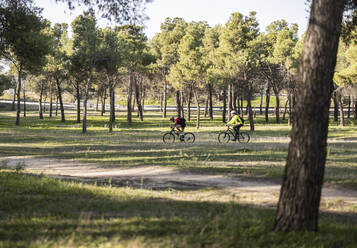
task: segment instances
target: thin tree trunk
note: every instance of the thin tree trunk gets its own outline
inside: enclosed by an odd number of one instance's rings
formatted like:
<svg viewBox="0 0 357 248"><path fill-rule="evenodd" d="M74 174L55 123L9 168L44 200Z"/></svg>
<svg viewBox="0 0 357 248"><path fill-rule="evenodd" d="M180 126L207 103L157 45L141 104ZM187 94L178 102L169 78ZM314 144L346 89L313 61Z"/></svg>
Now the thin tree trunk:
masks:
<svg viewBox="0 0 357 248"><path fill-rule="evenodd" d="M265 115L265 122L268 123L269 121L269 111L270 95L270 88L268 85L266 92L266 100Z"/></svg>
<svg viewBox="0 0 357 248"><path fill-rule="evenodd" d="M247 99L247 104L248 114L248 118L250 122L250 131L254 131L255 127L254 129L254 123L253 114L251 102L251 93L249 92Z"/></svg>
<svg viewBox="0 0 357 248"><path fill-rule="evenodd" d="M164 93L160 94L159 100L160 106L160 112L163 113L163 94Z"/></svg>
<svg viewBox="0 0 357 248"><path fill-rule="evenodd" d="M81 105L80 107L81 102L80 91L79 86L79 82L76 82L76 91L77 107L77 119L76 123L81 123L81 117L80 119L81 109Z"/></svg>
<svg viewBox="0 0 357 248"><path fill-rule="evenodd" d="M193 92L197 107L197 117L196 124L196 128L199 129L200 125L200 106L199 101L196 90L194 89L193 88Z"/></svg>
<svg viewBox="0 0 357 248"><path fill-rule="evenodd" d="M289 106L289 114L288 125L290 126L292 123L292 100L293 98L292 94L289 94L289 100L288 98Z"/></svg>
<svg viewBox="0 0 357 248"><path fill-rule="evenodd" d="M56 78L57 91L58 95L58 99L60 104L61 116L61 122L65 122L64 107L62 97L62 93L59 80Z"/></svg>
<svg viewBox="0 0 357 248"><path fill-rule="evenodd" d="M354 112L354 118L357 119L357 100L355 101Z"/></svg>
<svg viewBox="0 0 357 248"><path fill-rule="evenodd" d="M261 116L263 113L263 92L261 92L260 95L260 104L259 108Z"/></svg>
<svg viewBox="0 0 357 248"><path fill-rule="evenodd" d="M336 121L337 123L338 119L338 110L339 112L338 106L339 106L336 94L336 92L333 97L334 107L334 121Z"/></svg>
<svg viewBox="0 0 357 248"><path fill-rule="evenodd" d="M180 101L181 113L181 117L185 118L183 117L185 117L184 110L184 91L182 90L180 90L180 99L181 103Z"/></svg>
<svg viewBox="0 0 357 248"><path fill-rule="evenodd" d="M344 112L343 107L344 109L343 103L342 96L339 96L339 104L340 120L340 126L344 126L345 124Z"/></svg>
<svg viewBox="0 0 357 248"><path fill-rule="evenodd" d="M275 219L274 230L287 232L292 231L318 231L319 208L325 167L329 113L329 109L333 87L333 77L342 19L345 1L325 0L313 0L311 10L309 26L307 31L300 63L299 73L301 82L298 88L297 101L295 105L294 118L286 165Z"/></svg>
<svg viewBox="0 0 357 248"><path fill-rule="evenodd" d="M97 112L99 112L99 103L100 95L98 91L97 93L96 105L95 110Z"/></svg>
<svg viewBox="0 0 357 248"><path fill-rule="evenodd" d="M109 82L109 86L110 104L110 109L109 126L109 133L112 133L113 131L113 127L115 119L115 103L114 96L115 98L114 91L114 87L112 82Z"/></svg>
<svg viewBox="0 0 357 248"><path fill-rule="evenodd" d="M56 94L56 100L55 111L55 115L58 116L58 94Z"/></svg>
<svg viewBox="0 0 357 248"><path fill-rule="evenodd" d="M210 84L208 84L208 87L209 91L208 89L209 99L209 117L212 122L213 119L213 103L212 90L213 92L212 87L212 85Z"/></svg>
<svg viewBox="0 0 357 248"><path fill-rule="evenodd" d="M228 96L228 103L227 116L230 116L231 115L232 107L232 100L231 87L231 83L229 83L228 86L228 90L227 94L228 92L227 98Z"/></svg>
<svg viewBox="0 0 357 248"><path fill-rule="evenodd" d="M163 98L163 118L166 118L167 112L167 82L168 81L164 80Z"/></svg>
<svg viewBox="0 0 357 248"><path fill-rule="evenodd" d="M142 122L143 120L143 112L141 103L140 94L141 94L137 80L136 79L134 83L135 89L135 95L137 104L138 112L139 117Z"/></svg>
<svg viewBox="0 0 357 248"><path fill-rule="evenodd" d="M223 93L223 109L222 118L222 122L225 123L227 122L226 118L227 108L227 92L226 88L224 88Z"/></svg>
<svg viewBox="0 0 357 248"><path fill-rule="evenodd" d="M50 85L50 101L49 112L49 116L51 119L53 112L53 105L52 107L53 103L53 93L52 82Z"/></svg>
<svg viewBox="0 0 357 248"><path fill-rule="evenodd" d="M89 72L89 76L88 76L85 90L85 94L83 103L84 107L83 114L82 129L82 133L87 133L87 104L89 96L89 90L92 78L93 65L92 67L91 65Z"/></svg>
<svg viewBox="0 0 357 248"><path fill-rule="evenodd" d="M207 117L208 113L209 98L208 94L207 97L205 101L204 118L205 117Z"/></svg>
<svg viewBox="0 0 357 248"><path fill-rule="evenodd" d="M18 84L17 88L18 86L17 93L17 108L16 121L16 125L19 125L20 123L20 114L21 108L20 101L21 97L20 99L21 91L21 84L22 70L22 66L20 66L18 73Z"/></svg>
<svg viewBox="0 0 357 248"><path fill-rule="evenodd" d="M276 123L278 123L279 125L280 121L280 99L279 92L276 91L275 93L276 99L275 114L276 112Z"/></svg>
<svg viewBox="0 0 357 248"><path fill-rule="evenodd" d="M347 118L350 119L351 107L351 98L349 95L348 100L348 107Z"/></svg>
<svg viewBox="0 0 357 248"><path fill-rule="evenodd" d="M44 87L44 83L42 82L41 81L41 86L39 100L39 119L43 119L42 99Z"/></svg>
<svg viewBox="0 0 357 248"><path fill-rule="evenodd" d="M237 111L238 115L241 115L241 108L240 103L240 99L237 95Z"/></svg>
<svg viewBox="0 0 357 248"><path fill-rule="evenodd" d="M283 116L282 119L285 120L286 119L286 115L288 107L289 101L289 95L285 103Z"/></svg>
<svg viewBox="0 0 357 248"><path fill-rule="evenodd" d="M181 105L180 96L180 92L178 91L176 91L176 108L177 116L180 117L181 117L181 107L180 103Z"/></svg>
<svg viewBox="0 0 357 248"><path fill-rule="evenodd" d="M17 82L15 85L13 99L11 107L11 110L14 111L15 110L15 106L17 91Z"/></svg>
<svg viewBox="0 0 357 248"><path fill-rule="evenodd" d="M188 94L187 103L187 120L190 121L191 119L191 103L192 93L192 89L191 87Z"/></svg>
<svg viewBox="0 0 357 248"><path fill-rule="evenodd" d="M23 117L26 117L26 94L24 93L26 93L25 89L25 85L26 81L25 82L23 85Z"/></svg>
<svg viewBox="0 0 357 248"><path fill-rule="evenodd" d="M133 88L133 73L130 69L129 76L128 88L127 105L127 120L130 125L132 122L132 94Z"/></svg>
<svg viewBox="0 0 357 248"><path fill-rule="evenodd" d="M237 106L236 101L237 95L235 89L235 84L232 83L231 87L232 95L232 109L237 112Z"/></svg>

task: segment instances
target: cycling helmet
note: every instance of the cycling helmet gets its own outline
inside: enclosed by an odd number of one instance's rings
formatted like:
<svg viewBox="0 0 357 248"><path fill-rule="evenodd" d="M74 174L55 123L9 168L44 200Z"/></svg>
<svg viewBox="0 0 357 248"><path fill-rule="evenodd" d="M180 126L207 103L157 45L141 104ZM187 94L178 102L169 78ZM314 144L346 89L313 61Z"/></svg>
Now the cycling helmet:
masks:
<svg viewBox="0 0 357 248"><path fill-rule="evenodd" d="M233 110L229 113L234 114L236 114L236 112L237 111Z"/></svg>
<svg viewBox="0 0 357 248"><path fill-rule="evenodd" d="M174 119L174 116L171 116L170 119L170 121L174 121L175 117Z"/></svg>

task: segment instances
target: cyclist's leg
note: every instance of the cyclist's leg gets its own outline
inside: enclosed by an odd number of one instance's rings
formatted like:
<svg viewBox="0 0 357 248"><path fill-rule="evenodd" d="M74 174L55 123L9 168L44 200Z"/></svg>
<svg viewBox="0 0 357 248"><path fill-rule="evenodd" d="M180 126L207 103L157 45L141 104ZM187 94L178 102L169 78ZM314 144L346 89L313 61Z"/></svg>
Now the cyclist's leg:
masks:
<svg viewBox="0 0 357 248"><path fill-rule="evenodd" d="M239 133L239 129L240 129L239 125L234 125L233 128L235 131L235 135L234 140L238 139Z"/></svg>

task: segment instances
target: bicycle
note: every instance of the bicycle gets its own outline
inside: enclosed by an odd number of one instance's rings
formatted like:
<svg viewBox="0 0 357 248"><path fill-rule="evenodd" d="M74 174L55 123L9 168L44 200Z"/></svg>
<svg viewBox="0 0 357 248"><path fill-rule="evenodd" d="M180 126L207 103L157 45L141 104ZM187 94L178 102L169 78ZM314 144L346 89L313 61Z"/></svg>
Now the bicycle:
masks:
<svg viewBox="0 0 357 248"><path fill-rule="evenodd" d="M166 143L171 143L175 142L175 139L179 139L181 142L190 143L194 143L195 139L195 135L193 133L189 132L183 132L181 133L177 131L173 128L171 128L171 131L164 134L163 137L163 142Z"/></svg>
<svg viewBox="0 0 357 248"><path fill-rule="evenodd" d="M227 126L227 130L220 133L219 132L218 138L218 142L221 143L227 143L232 140L233 142L235 135L235 131L231 126ZM237 140L240 142L238 143L247 143L250 141L250 137L249 133L245 132L239 132Z"/></svg>

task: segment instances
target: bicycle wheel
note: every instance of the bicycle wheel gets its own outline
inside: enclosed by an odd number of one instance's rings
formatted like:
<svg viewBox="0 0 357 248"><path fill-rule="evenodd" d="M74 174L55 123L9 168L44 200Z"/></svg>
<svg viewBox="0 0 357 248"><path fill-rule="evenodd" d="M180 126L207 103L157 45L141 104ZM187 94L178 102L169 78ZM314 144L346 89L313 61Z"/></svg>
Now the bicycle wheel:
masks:
<svg viewBox="0 0 357 248"><path fill-rule="evenodd" d="M195 135L193 133L187 132L189 133L184 133L184 142L187 143L194 143L195 139Z"/></svg>
<svg viewBox="0 0 357 248"><path fill-rule="evenodd" d="M230 140L230 136L228 132L224 131L225 132L221 132L218 136L218 142L221 143L228 143Z"/></svg>
<svg viewBox="0 0 357 248"><path fill-rule="evenodd" d="M250 137L249 133L241 132L238 137L238 141L241 143L248 143L250 141Z"/></svg>
<svg viewBox="0 0 357 248"><path fill-rule="evenodd" d="M166 133L163 135L163 142L166 143L173 143L175 140L175 136L170 132Z"/></svg>

